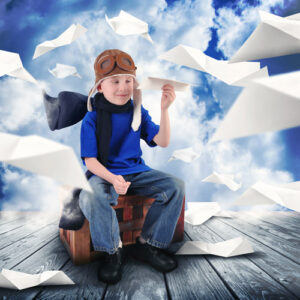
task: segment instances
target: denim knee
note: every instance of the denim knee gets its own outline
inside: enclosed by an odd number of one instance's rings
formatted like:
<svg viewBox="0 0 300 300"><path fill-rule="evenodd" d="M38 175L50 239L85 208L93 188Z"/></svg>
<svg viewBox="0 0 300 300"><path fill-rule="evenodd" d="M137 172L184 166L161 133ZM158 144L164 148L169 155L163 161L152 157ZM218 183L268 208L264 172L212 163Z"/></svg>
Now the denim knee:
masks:
<svg viewBox="0 0 300 300"><path fill-rule="evenodd" d="M174 191L176 193L183 195L185 194L185 185L184 181L174 176L172 176L171 180Z"/></svg>

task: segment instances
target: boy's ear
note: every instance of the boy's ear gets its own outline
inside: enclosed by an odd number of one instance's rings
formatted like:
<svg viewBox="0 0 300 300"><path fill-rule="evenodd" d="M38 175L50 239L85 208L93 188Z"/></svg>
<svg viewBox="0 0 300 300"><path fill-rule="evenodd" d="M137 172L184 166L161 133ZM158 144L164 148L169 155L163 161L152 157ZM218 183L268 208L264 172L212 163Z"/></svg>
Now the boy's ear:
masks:
<svg viewBox="0 0 300 300"><path fill-rule="evenodd" d="M101 84L102 83L100 83L97 88L98 92L102 93Z"/></svg>

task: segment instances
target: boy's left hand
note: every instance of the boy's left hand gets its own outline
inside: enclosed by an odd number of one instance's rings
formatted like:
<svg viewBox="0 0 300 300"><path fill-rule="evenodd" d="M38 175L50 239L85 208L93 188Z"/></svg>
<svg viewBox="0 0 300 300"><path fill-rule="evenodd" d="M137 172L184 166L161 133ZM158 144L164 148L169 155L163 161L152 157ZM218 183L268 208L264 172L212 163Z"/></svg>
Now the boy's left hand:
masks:
<svg viewBox="0 0 300 300"><path fill-rule="evenodd" d="M175 91L173 86L170 84L165 84L162 88L161 106L161 110L165 110L169 108L169 107L174 101L176 97Z"/></svg>

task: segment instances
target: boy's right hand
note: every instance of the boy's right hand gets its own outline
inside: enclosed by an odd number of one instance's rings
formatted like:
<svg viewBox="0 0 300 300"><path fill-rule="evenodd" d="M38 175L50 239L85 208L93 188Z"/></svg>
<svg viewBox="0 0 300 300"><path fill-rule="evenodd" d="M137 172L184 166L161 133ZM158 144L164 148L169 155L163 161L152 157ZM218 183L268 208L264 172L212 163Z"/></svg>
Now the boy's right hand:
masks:
<svg viewBox="0 0 300 300"><path fill-rule="evenodd" d="M126 182L124 178L120 175L116 175L112 183L117 194L121 195L125 195L127 192L129 185L130 187L131 182Z"/></svg>

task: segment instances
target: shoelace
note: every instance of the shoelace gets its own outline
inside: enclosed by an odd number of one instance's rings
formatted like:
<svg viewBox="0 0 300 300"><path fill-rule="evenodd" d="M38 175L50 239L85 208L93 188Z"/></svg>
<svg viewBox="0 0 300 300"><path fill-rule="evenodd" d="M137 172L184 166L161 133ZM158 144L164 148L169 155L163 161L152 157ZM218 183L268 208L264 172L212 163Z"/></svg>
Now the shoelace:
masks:
<svg viewBox="0 0 300 300"><path fill-rule="evenodd" d="M120 264L121 262L121 255L120 251L117 251L117 252L111 255L107 255L106 257L106 261L110 263L116 263Z"/></svg>
<svg viewBox="0 0 300 300"><path fill-rule="evenodd" d="M166 256L164 252L159 248L155 247L151 245L149 245L149 247L150 251L154 253L156 255L161 257L161 256L165 257Z"/></svg>

